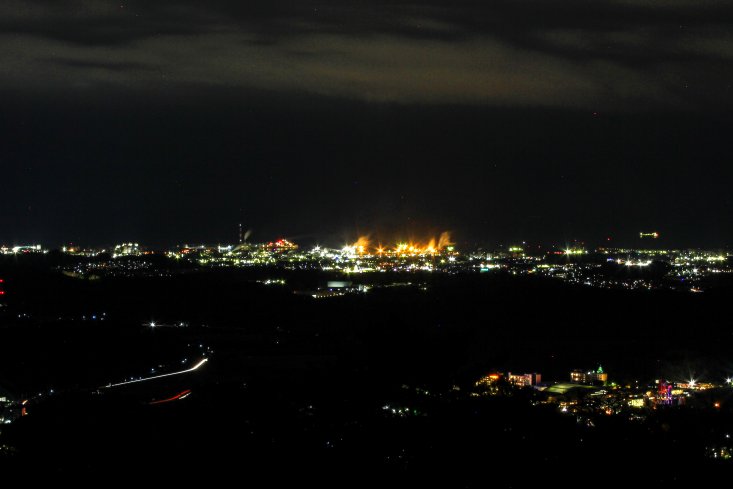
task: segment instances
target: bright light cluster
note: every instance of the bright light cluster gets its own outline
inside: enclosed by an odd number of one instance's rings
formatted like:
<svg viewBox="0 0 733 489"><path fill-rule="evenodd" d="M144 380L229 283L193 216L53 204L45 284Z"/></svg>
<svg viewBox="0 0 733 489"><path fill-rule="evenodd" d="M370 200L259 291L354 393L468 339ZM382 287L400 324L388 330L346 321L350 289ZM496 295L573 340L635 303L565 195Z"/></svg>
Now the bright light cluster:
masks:
<svg viewBox="0 0 733 489"><path fill-rule="evenodd" d="M399 242L393 248L386 247L381 244L373 246L368 236L362 236L354 243L343 247L342 251L345 255L352 256L417 256L436 255L446 251L451 253L454 244L451 240L450 232L445 231L437 239L432 238L425 243L412 241L406 242Z"/></svg>

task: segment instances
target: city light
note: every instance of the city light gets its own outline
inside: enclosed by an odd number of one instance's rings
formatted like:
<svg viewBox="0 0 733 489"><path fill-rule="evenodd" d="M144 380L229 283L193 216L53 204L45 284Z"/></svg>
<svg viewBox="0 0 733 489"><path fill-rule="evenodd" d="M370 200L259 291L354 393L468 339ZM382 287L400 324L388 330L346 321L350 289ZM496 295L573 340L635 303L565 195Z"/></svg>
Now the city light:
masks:
<svg viewBox="0 0 733 489"><path fill-rule="evenodd" d="M437 239L432 238L425 242L408 241L406 242L399 242L391 249L385 248L380 244L374 247L368 236L360 236L357 241L352 244L345 246L342 250L343 253L349 255L376 255L380 256L385 255L389 255L401 257L412 256L436 255L445 251L452 251L448 248L455 244L451 241L451 234L447 231L440 234Z"/></svg>
<svg viewBox="0 0 733 489"><path fill-rule="evenodd" d="M0 0L0 391L0 482L91 481L132 480L132 484L224 483L281 487L468 488L631 487L669 489L723 485L733 472L733 136L733 29L733 0L297 1L186 1Z"/></svg>
<svg viewBox="0 0 733 489"><path fill-rule="evenodd" d="M733 273L733 255L718 250L625 248L600 247L593 249L572 245L543 247L525 243L491 249L457 250L449 232L445 232L422 240L397 240L390 244L378 241L365 234L360 236L352 243L333 248L320 244L304 249L294 242L284 238L259 243L247 241L236 244L186 244L158 252L132 241L114 245L110 258L99 260L85 260L103 255L105 248L86 248L76 245L65 246L65 254L77 257L78 262L60 267L61 273L71 278L92 280L107 276L123 277L164 276L171 273L146 258L154 253L169 258L180 266L190 264L200 267L278 267L291 270L316 270L354 274L396 272L419 273L474 273L542 276L586 287L635 290L671 289L696 294L704 293L709 289L710 277ZM19 255L49 252L40 245L0 246L0 253ZM336 297L340 294L324 294L321 290L316 297ZM614 271L615 266L623 267L627 272Z"/></svg>

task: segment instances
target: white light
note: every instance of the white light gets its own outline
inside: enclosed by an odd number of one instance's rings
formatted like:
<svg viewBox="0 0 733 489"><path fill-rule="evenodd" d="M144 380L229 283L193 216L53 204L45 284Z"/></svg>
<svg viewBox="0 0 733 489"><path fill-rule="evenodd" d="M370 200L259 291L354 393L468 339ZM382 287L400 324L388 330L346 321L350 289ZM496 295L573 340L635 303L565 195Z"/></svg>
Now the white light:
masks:
<svg viewBox="0 0 733 489"><path fill-rule="evenodd" d="M205 363L208 361L208 358L203 358L202 360L191 368L180 371L144 378L140 378L133 380L128 381L115 384L108 384L106 387L108 388L133 383L141 382L170 376L179 375L197 370Z"/></svg>

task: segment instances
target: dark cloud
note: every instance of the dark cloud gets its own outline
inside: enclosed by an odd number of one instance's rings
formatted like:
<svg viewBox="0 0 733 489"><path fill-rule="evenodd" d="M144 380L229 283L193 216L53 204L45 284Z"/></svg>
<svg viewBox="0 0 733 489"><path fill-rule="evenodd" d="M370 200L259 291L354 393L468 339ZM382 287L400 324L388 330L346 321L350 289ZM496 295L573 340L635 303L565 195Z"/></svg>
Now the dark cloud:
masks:
<svg viewBox="0 0 733 489"><path fill-rule="evenodd" d="M76 59L66 59L59 58L49 60L49 62L72 68L87 69L94 69L118 71L125 71L146 69L147 66L139 63L107 61L87 61Z"/></svg>
<svg viewBox="0 0 733 489"><path fill-rule="evenodd" d="M626 109L665 107L691 109L728 107L731 102L733 39L728 28L733 17L733 7L729 2L645 1L500 1L408 2L366 1L312 2L282 1L240 2L106 2L92 1L44 2L5 2L0 9L0 59L7 68L0 83L12 87L42 86L47 83L87 89L102 85L140 86L182 84L252 88L408 103L450 103ZM132 70L99 70L102 66L132 66ZM58 66L65 63L71 69L64 71Z"/></svg>
<svg viewBox="0 0 733 489"><path fill-rule="evenodd" d="M494 242L511 239L555 240L634 235L641 229L654 228L687 244L730 243L733 238L733 205L727 183L733 178L728 130L733 99L733 5L727 1L648 0L340 1L265 0L244 1L5 1L0 3L0 165L0 243L38 240L54 243L72 239L95 243L132 239L163 244L187 240L228 240L241 220L266 239L277 235L333 237L332 243L362 232L417 233L453 229L458 239Z"/></svg>

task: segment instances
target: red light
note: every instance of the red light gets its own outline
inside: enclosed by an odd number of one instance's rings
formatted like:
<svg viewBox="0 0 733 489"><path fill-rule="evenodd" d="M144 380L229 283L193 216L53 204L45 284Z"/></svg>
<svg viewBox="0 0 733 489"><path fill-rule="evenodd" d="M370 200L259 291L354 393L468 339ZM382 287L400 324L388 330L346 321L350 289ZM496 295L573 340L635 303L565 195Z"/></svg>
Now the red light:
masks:
<svg viewBox="0 0 733 489"><path fill-rule="evenodd" d="M6 293L4 291L0 290L0 295L4 295Z"/></svg>
<svg viewBox="0 0 733 489"><path fill-rule="evenodd" d="M169 402L184 398L185 397L192 392L189 388L169 398L161 400L149 402L151 403L148 404L153 405L160 404Z"/></svg>

